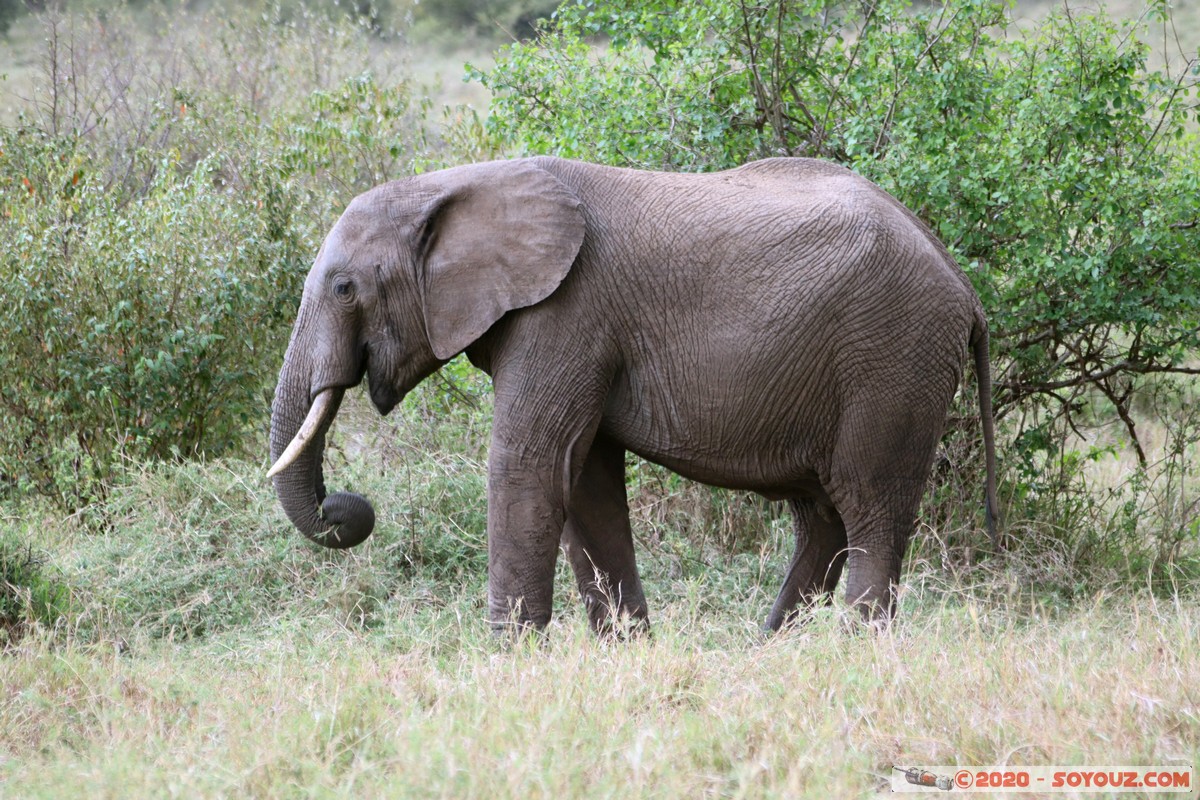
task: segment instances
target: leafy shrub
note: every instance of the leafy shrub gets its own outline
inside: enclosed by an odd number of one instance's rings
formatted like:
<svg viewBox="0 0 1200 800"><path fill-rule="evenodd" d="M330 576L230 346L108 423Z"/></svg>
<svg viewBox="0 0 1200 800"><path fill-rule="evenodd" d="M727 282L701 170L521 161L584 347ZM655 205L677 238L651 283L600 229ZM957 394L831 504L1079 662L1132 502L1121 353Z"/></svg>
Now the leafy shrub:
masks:
<svg viewBox="0 0 1200 800"><path fill-rule="evenodd" d="M157 458L196 452L221 453L237 446L251 417L261 413L263 369L298 297L297 276L300 255L272 227L271 211L258 209L259 198L222 189L216 162L206 159L190 168L165 160L143 194L125 204L91 175L94 167L69 138L52 139L34 131L18 129L3 137L1 171L15 178L2 206L7 247L0 277L16 301L0 307L0 325L16 334L0 358L5 373L14 377L0 392L5 411L15 423L4 432L3 472L19 484L52 491L83 491L108 474L118 453Z"/></svg>
<svg viewBox="0 0 1200 800"><path fill-rule="evenodd" d="M536 22L550 18L559 4L553 0L464 0L424 0L414 5L414 15L418 23L425 21L456 31L470 31L494 37L501 34L506 38L526 39L534 34Z"/></svg>
<svg viewBox="0 0 1200 800"><path fill-rule="evenodd" d="M1144 428L1156 429L1173 417L1148 414L1145 401L1163 374L1195 375L1200 327L1200 153L1193 125L1199 68L1195 58L1160 69L1150 68L1150 48L1141 41L1151 24L1172 31L1166 4L1154 3L1137 23L1120 23L1102 14L1056 11L1030 33L1014 32L1003 2L910 4L901 0L854 4L807 0L771 0L761 3L598 0L564 5L541 38L502 50L493 69L472 71L494 94L489 130L524 150L655 169L710 171L773 155L820 156L838 161L878 182L919 214L945 241L981 294L991 323L995 410L1011 443L1002 449L1009 517L1058 532L1040 540L1082 556L1101 537L1133 548L1125 527L1133 525L1140 542L1196 540L1195 503L1187 504L1188 483L1160 481L1165 464L1194 464L1195 447L1177 449L1172 461L1154 464ZM975 528L982 482L979 437L970 391L952 416L925 519L958 530ZM1095 425L1115 419L1138 456L1140 478L1121 478L1109 497L1092 491L1096 463L1125 442L1095 436ZM1148 515L1122 515L1115 507L1163 506L1149 495L1165 489L1190 513L1167 515L1172 533L1150 534Z"/></svg>
<svg viewBox="0 0 1200 800"><path fill-rule="evenodd" d="M12 423L0 431L0 491L39 491L75 508L102 494L122 458L153 459L239 453L261 427L305 273L331 220L355 193L428 164L434 146L424 124L428 106L409 83L360 71L370 64L361 28L317 16L160 18L161 36L147 23L110 12L105 18L44 16L48 40L47 72L38 105L26 109L17 126L0 128L0 235L7 244L0 258L0 279L12 301L0 305L0 327L13 333L0 358L0 371L11 377L0 390L0 409Z"/></svg>
<svg viewBox="0 0 1200 800"><path fill-rule="evenodd" d="M6 528L0 531L0 645L20 636L29 624L52 625L68 611L70 592L65 582L48 567L43 556L13 531Z"/></svg>
<svg viewBox="0 0 1200 800"><path fill-rule="evenodd" d="M816 0L780 0L750 5L717 0L695 3L614 1L564 5L550 31L534 43L511 45L491 71L475 70L475 77L496 92L490 125L528 151L665 169L710 170L776 154L822 156L840 161L882 184L929 222L958 258L985 300L992 326L999 416L1044 403L1068 415L1088 391L1097 391L1126 415L1141 375L1194 370L1183 363L1200 344L1194 321L1200 298L1200 153L1187 128L1200 69L1192 59L1172 74L1147 68L1148 51L1132 27L1099 15L1054 14L1030 36L1003 35L1008 4L983 0L910 9L902 0L848 6ZM597 51L589 42L596 35L610 36L610 45Z"/></svg>

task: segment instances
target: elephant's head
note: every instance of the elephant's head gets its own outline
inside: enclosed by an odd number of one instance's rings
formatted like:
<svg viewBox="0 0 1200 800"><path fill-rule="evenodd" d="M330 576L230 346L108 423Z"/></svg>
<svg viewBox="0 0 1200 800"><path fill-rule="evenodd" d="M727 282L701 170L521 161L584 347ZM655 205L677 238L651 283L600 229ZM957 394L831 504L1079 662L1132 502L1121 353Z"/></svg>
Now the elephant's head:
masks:
<svg viewBox="0 0 1200 800"><path fill-rule="evenodd" d="M538 303L554 291L570 270L583 240L584 224L580 201L560 180L526 160L460 167L386 184L356 198L328 235L305 282L302 300L275 392L270 439L275 490L288 517L309 538L328 547L346 548L364 541L374 526L374 512L368 500L350 492L326 495L322 467L324 438L345 390L368 376L371 400L385 415L420 381L487 332L506 312Z"/></svg>

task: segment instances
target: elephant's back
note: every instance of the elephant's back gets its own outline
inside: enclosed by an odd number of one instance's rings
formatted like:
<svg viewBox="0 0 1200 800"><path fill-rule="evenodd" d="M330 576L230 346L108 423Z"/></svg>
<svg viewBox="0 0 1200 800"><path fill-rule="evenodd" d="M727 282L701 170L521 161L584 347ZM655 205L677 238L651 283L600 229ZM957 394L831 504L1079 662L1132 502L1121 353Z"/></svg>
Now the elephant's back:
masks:
<svg viewBox="0 0 1200 800"><path fill-rule="evenodd" d="M778 157L762 159L728 170L710 173L666 173L590 164L540 156L535 160L577 190L590 214L591 235L618 249L622 243L637 248L643 260L680 268L689 265L702 270L709 262L735 260L746 251L790 249L794 266L803 264L805 251L839 248L846 252L860 252L869 247L891 244L899 252L917 251L931 278L936 271L974 294L950 253L927 225L899 201L870 180L834 162L814 158Z"/></svg>
<svg viewBox="0 0 1200 800"><path fill-rule="evenodd" d="M611 309L619 314L660 314L681 320L693 313L708 318L729 319L753 338L783 333L794 326L842 323L855 314L885 316L896 299L916 294L931 309L959 307L973 319L979 302L950 253L921 220L874 183L835 163L810 158L768 158L727 171L703 174L657 173L538 157L539 164L553 171L582 198L587 228L577 276L582 282L602 284L597 293L616 302L635 304L638 309ZM859 301L831 317L813 310L852 295Z"/></svg>
<svg viewBox="0 0 1200 800"><path fill-rule="evenodd" d="M841 165L820 159L782 157L750 162L725 174L746 176L782 202L792 202L803 208L821 202L820 197L837 197L847 219L858 219L857 227L868 227L888 234L895 239L898 249L916 251L931 276L949 277L955 289L966 289L955 293L974 298L974 290L950 252L927 224L895 197L870 180Z"/></svg>

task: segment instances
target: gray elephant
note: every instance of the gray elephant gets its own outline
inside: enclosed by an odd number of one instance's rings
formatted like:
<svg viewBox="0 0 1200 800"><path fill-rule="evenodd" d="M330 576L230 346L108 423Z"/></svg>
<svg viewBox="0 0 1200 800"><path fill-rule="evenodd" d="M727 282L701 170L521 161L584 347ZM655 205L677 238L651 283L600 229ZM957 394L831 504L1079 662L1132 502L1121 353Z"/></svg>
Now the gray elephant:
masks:
<svg viewBox="0 0 1200 800"><path fill-rule="evenodd" d="M388 183L355 198L327 237L307 278L272 408L271 446L275 487L286 514L306 536L328 547L352 547L371 533L375 514L366 499L350 493L326 494L321 463L324 437L345 390L368 377L371 402L385 415L417 384L461 351L494 381L494 420L488 467L488 602L491 624L545 627L551 616L554 566L561 545L571 563L593 627L602 632L619 615L644 624L649 611L636 566L624 481L627 450L694 480L790 502L797 546L767 625L778 629L798 608L830 593L848 564L847 596L873 623L891 620L902 559L951 400L960 384L968 351L973 352L987 465L986 514L994 532L996 507L987 327L977 295L946 249L917 218L877 186L839 166L811 159L768 159L714 174L665 174L540 157L459 167Z"/></svg>

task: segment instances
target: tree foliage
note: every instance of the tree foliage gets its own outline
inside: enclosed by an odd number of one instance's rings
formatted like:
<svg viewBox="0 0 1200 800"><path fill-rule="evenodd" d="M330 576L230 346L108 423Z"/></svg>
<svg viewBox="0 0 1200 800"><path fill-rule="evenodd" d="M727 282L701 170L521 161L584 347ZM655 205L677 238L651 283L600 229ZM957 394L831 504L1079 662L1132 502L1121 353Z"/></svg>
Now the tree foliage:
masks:
<svg viewBox="0 0 1200 800"><path fill-rule="evenodd" d="M1194 354L1200 344L1200 154L1195 133L1197 66L1194 58L1161 70L1149 66L1150 50L1138 34L1168 21L1165 4L1156 3L1139 22L1118 22L1100 14L1059 10L1028 34L1013 30L1005 3L983 0L914 6L900 0L836 3L819 0L596 1L565 4L537 41L510 46L492 69L473 72L495 95L490 123L497 135L517 142L526 151L667 170L712 170L775 154L832 158L881 184L919 214L944 240L981 293L992 327L997 413L1028 416L1020 446L1045 448L1045 425L1069 423L1090 405L1110 403L1137 443L1133 399L1152 373L1195 372Z"/></svg>
<svg viewBox="0 0 1200 800"><path fill-rule="evenodd" d="M523 39L533 35L538 20L550 17L558 4L556 0L423 0L413 5L413 16L418 21L426 21L453 32L457 38L468 31L487 36Z"/></svg>
<svg viewBox="0 0 1200 800"><path fill-rule="evenodd" d="M329 223L356 193L424 166L430 147L425 121L428 105L407 82L360 73L367 39L355 24L318 15L271 18L252 14L195 18L179 15L159 20L170 32L141 31L153 24L111 11L106 17L45 15L46 69L37 97L13 126L0 127L0 282L0 326L9 336L0 353L0 415L0 493L38 491L76 508L103 494L121 461L241 453L265 424L270 395L306 272Z"/></svg>

